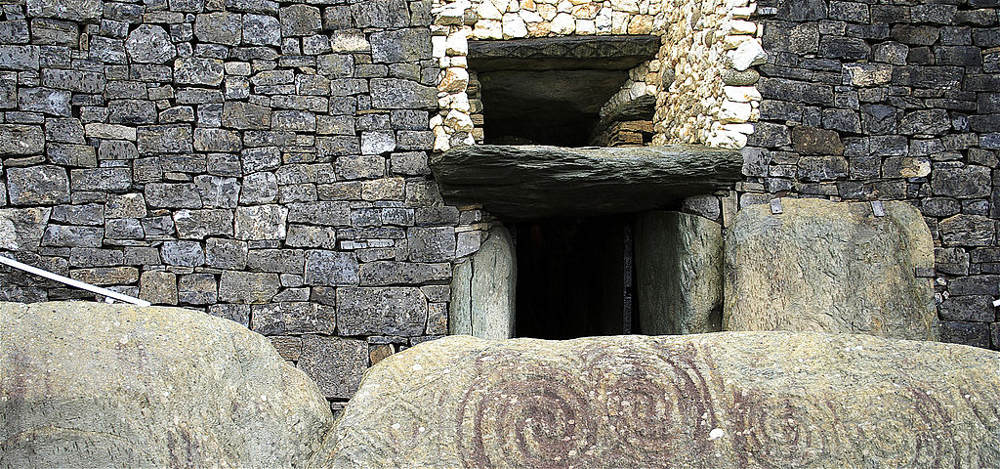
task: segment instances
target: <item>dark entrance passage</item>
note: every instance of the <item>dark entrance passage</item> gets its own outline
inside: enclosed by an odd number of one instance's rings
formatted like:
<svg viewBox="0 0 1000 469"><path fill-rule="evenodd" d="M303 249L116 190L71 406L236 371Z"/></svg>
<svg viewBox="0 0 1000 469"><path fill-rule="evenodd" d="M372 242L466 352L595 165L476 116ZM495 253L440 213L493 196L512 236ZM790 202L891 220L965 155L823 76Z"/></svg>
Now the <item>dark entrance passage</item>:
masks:
<svg viewBox="0 0 1000 469"><path fill-rule="evenodd" d="M516 297L516 336L550 339L565 339L588 336L626 334L632 332L634 322L631 216L554 219L525 222L516 225L517 278Z"/></svg>

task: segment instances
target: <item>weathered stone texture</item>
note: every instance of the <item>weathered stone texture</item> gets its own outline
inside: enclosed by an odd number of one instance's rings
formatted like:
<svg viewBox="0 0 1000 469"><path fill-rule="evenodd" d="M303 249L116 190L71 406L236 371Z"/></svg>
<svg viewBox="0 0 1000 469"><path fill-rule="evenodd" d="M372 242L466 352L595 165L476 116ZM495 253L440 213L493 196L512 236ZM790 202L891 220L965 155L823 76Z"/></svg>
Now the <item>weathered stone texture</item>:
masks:
<svg viewBox="0 0 1000 469"><path fill-rule="evenodd" d="M334 419L317 386L300 371L284 363L267 340L234 323L183 309L133 307L74 302L25 305L7 303L0 305L0 321L6 339L0 344L0 429L0 467L20 467L222 465L264 467L300 466L315 449Z"/></svg>
<svg viewBox="0 0 1000 469"><path fill-rule="evenodd" d="M510 233L504 227L496 227L490 230L488 237L477 252L465 261L457 264L451 284L451 311L447 329L450 334L470 335L486 339L507 339L515 336L516 290L517 271L515 247Z"/></svg>
<svg viewBox="0 0 1000 469"><path fill-rule="evenodd" d="M886 217L875 217L868 203L840 203L811 199L781 199L783 213L775 216L766 205L751 206L738 213L725 238L725 304L722 327L726 330L781 330L866 333L889 337L934 341L938 335L931 280L920 272L933 270L933 246L929 230L918 212L906 203L885 202Z"/></svg>
<svg viewBox="0 0 1000 469"><path fill-rule="evenodd" d="M702 217L674 212L650 212L640 217L635 232L635 247L637 296L641 333L653 335L713 332L721 330L721 321L723 278L723 234L721 225Z"/></svg>
<svg viewBox="0 0 1000 469"><path fill-rule="evenodd" d="M1000 144L996 103L997 43L997 2L914 3L894 0L876 4L837 1L811 0L776 2L777 11L758 8L757 25L763 28L762 45L768 53L767 63L759 66L760 118L748 142L759 164L748 166L746 185L737 188L743 205L794 194L842 200L904 200L919 208L931 227L935 242L948 249L971 246L995 247L1000 201L996 159ZM987 321L961 319L950 321L946 340L965 340L982 346L989 341ZM951 294L949 280L991 269L990 265L970 261L967 267L952 268L950 259L938 258L939 292L944 298ZM843 159L828 146L819 153L801 137L811 135L843 144ZM996 312L983 304L967 305L984 308L968 318L986 318ZM799 135L796 145L782 137ZM1000 343L990 342L990 348L1000 348Z"/></svg>
<svg viewBox="0 0 1000 469"><path fill-rule="evenodd" d="M604 337L558 342L526 339L498 342L466 337L450 337L426 343L381 361L369 371L354 397L310 464L319 467L480 467L541 467L556 464L567 467L767 467L943 465L966 467L992 466L1000 449L1000 440L995 433L1000 359L995 352L945 344L892 340L862 335L773 332L727 333L670 337Z"/></svg>

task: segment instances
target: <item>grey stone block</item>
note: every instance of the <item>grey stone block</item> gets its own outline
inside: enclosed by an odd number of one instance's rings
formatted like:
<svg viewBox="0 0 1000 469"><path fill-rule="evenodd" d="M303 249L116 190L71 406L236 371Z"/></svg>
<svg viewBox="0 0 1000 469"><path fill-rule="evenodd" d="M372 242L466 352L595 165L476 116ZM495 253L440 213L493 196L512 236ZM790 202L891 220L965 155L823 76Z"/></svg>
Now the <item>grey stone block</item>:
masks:
<svg viewBox="0 0 1000 469"><path fill-rule="evenodd" d="M311 333L334 334L336 322L335 307L306 302L281 302L264 305L255 305L251 307L252 313L251 329L264 335Z"/></svg>
<svg viewBox="0 0 1000 469"><path fill-rule="evenodd" d="M261 304L268 303L273 296L277 293L280 287L278 274L226 271L222 274L219 286L219 300L223 302L246 304Z"/></svg>
<svg viewBox="0 0 1000 469"><path fill-rule="evenodd" d="M385 335L418 336L424 333L427 316L427 300L417 287L344 287L337 290L338 331L344 335Z"/></svg>
<svg viewBox="0 0 1000 469"><path fill-rule="evenodd" d="M49 205L70 202L69 179L64 168L56 166L48 165L22 168L7 168L7 188L9 195L9 200L12 205Z"/></svg>
<svg viewBox="0 0 1000 469"><path fill-rule="evenodd" d="M367 368L368 362L367 343L361 340L311 335L307 335L302 338L302 351L298 362L299 367L317 383L324 396L328 398L347 398L353 395L359 385L364 372Z"/></svg>
<svg viewBox="0 0 1000 469"><path fill-rule="evenodd" d="M356 285L359 281L359 266L355 254L348 252L342 252L323 250L312 250L307 252L305 264L305 283L309 285Z"/></svg>
<svg viewBox="0 0 1000 469"><path fill-rule="evenodd" d="M204 251L200 243L196 241L165 241L161 249L163 259L166 264L185 267L197 267L205 264L205 256Z"/></svg>
<svg viewBox="0 0 1000 469"><path fill-rule="evenodd" d="M206 265L217 268L236 270L243 270L247 267L248 251L248 244L244 241L219 238L208 238L205 246L206 256Z"/></svg>

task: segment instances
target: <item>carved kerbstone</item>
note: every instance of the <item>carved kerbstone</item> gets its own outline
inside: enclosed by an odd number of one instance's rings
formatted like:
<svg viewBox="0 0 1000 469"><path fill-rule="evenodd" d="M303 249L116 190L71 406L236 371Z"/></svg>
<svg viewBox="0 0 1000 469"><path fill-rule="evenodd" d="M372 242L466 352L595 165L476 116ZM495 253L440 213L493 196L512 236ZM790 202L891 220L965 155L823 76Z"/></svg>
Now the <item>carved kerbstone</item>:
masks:
<svg viewBox="0 0 1000 469"><path fill-rule="evenodd" d="M772 332L734 332L662 337L622 336L556 341L517 339L499 342L454 336L423 344L389 358L370 369L358 391L308 467L655 467L688 468L995 467L1000 463L1000 353L959 345L886 339L867 335Z"/></svg>

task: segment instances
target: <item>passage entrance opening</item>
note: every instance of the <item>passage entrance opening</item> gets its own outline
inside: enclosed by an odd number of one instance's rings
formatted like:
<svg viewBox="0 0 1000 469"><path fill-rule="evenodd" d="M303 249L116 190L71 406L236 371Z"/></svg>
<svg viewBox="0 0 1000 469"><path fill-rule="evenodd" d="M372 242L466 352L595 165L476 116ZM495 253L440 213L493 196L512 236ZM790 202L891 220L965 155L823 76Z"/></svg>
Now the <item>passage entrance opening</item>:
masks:
<svg viewBox="0 0 1000 469"><path fill-rule="evenodd" d="M516 297L516 336L549 339L565 339L588 336L625 334L632 333L636 325L636 313L633 300L634 284L632 253L632 217L627 215L600 217L547 219L516 223L517 278Z"/></svg>

